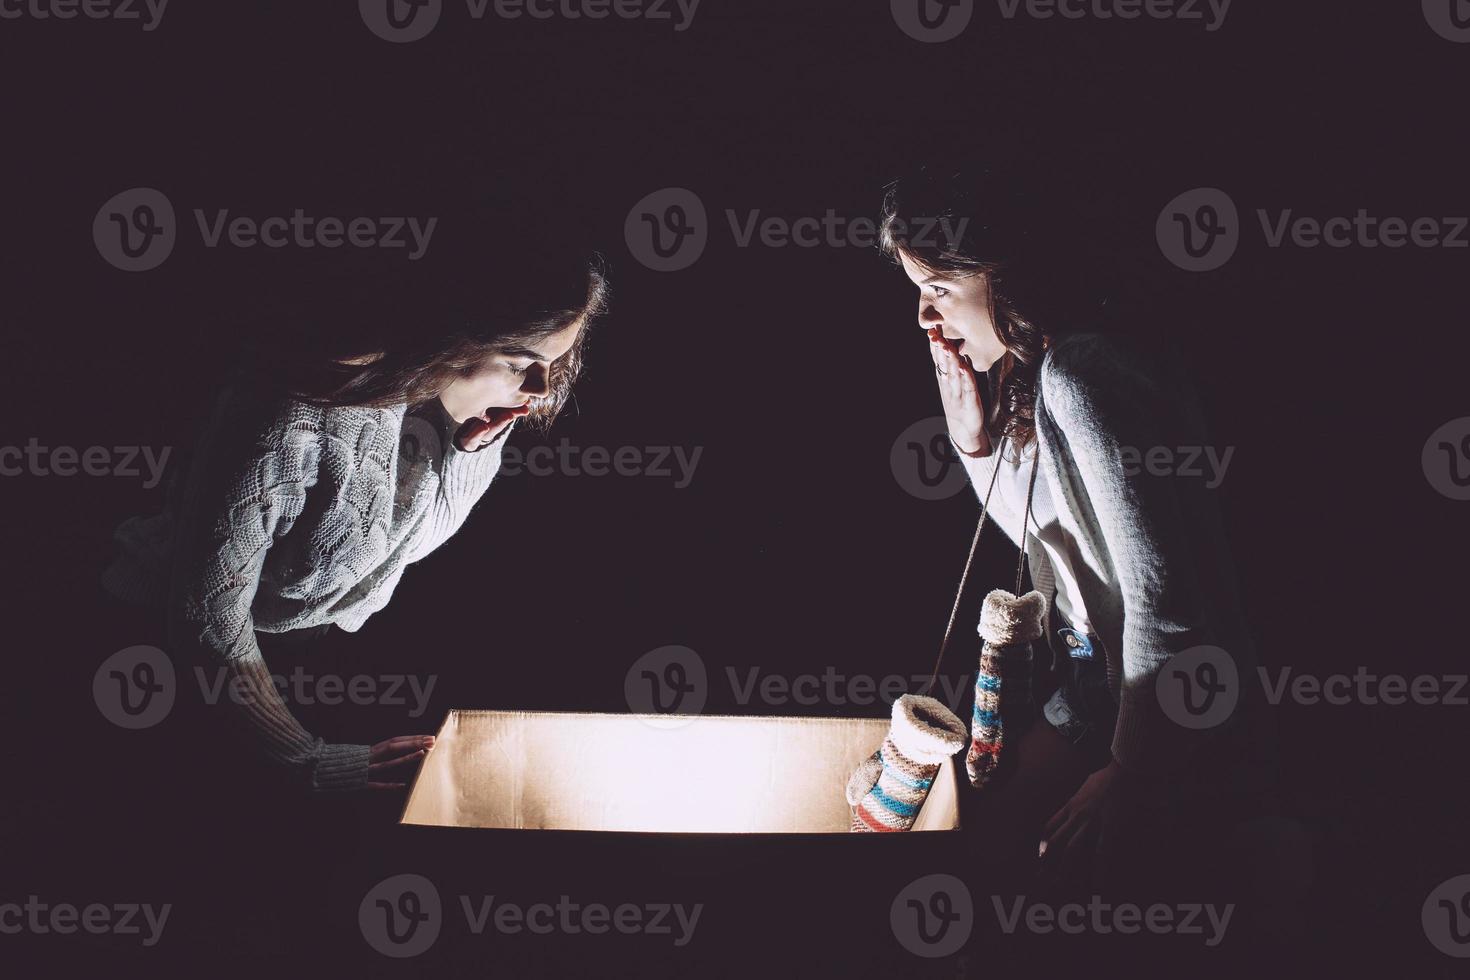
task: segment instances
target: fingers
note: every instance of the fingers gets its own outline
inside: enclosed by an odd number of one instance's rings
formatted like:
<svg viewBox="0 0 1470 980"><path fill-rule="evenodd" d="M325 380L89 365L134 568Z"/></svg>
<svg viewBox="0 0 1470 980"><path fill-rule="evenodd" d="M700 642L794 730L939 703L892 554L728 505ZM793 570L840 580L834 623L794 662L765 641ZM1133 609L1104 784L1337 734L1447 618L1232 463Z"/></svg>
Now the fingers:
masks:
<svg viewBox="0 0 1470 980"><path fill-rule="evenodd" d="M530 413L530 404L507 408L491 408L486 410L485 417L492 425L500 425L510 421L515 418L522 417Z"/></svg>
<svg viewBox="0 0 1470 980"><path fill-rule="evenodd" d="M936 331L930 341L931 356L943 378L947 379L949 389L957 395L974 390L973 370L967 358L962 358L955 343L945 338Z"/></svg>
<svg viewBox="0 0 1470 980"><path fill-rule="evenodd" d="M397 756L413 753L422 750L426 752L436 743L433 735L414 735L412 736L398 736L380 742L370 747L370 763Z"/></svg>
<svg viewBox="0 0 1470 980"><path fill-rule="evenodd" d="M381 782L371 781L366 784L366 788L370 791L381 792L401 792L405 790L407 786L407 782Z"/></svg>
<svg viewBox="0 0 1470 980"><path fill-rule="evenodd" d="M1043 841L1038 876L1038 885L1049 888L1069 882L1073 885L1080 885L1085 881L1097 825L1096 819L1086 814L1078 813L1060 828L1050 841Z"/></svg>
<svg viewBox="0 0 1470 980"><path fill-rule="evenodd" d="M1044 860L1054 861L1065 855L1084 828L1087 820L1080 814L1074 814L1044 840L1040 843L1039 854Z"/></svg>
<svg viewBox="0 0 1470 980"><path fill-rule="evenodd" d="M1052 815L1050 820L1041 828L1041 836L1045 838L1041 843L1042 852L1047 851L1047 843L1061 827L1066 826L1067 821L1072 820L1072 804L1068 804Z"/></svg>
<svg viewBox="0 0 1470 980"><path fill-rule="evenodd" d="M456 444L461 451L472 452L478 449L484 434L489 428L489 423L479 418L472 418L465 421L460 427L455 436Z"/></svg>
<svg viewBox="0 0 1470 980"><path fill-rule="evenodd" d="M375 775L392 768L416 764L427 755L427 750L420 750L409 754L379 762L369 762L369 775Z"/></svg>
<svg viewBox="0 0 1470 980"><path fill-rule="evenodd" d="M495 439L503 428L508 424L508 420L492 421L483 416L468 419L461 428L457 436L459 448L466 452L476 452Z"/></svg>
<svg viewBox="0 0 1470 980"><path fill-rule="evenodd" d="M467 419L456 435L456 440L460 449L466 452L475 452L494 441L505 427L513 420L530 414L531 408L530 404L507 408L492 407L486 409L481 415Z"/></svg>

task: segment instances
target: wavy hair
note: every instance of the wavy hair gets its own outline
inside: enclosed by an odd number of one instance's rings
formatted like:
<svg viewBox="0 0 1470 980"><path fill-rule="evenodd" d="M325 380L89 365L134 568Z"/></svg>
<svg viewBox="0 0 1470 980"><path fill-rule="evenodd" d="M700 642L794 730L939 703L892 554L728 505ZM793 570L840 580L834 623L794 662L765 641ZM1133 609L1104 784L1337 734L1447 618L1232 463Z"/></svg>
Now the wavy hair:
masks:
<svg viewBox="0 0 1470 980"><path fill-rule="evenodd" d="M523 423L545 430L564 409L581 372L589 329L606 311L611 292L605 263L600 255L592 253L575 261L505 269L491 283L495 270L413 283L390 282L371 286L361 282L337 291L314 311L295 310L303 335L327 333L333 338L309 346L306 338L285 357L276 356L263 373L283 395L325 406L413 406L433 399L458 378L473 375L491 356L510 348L531 346L577 322L581 324L571 348L550 365L547 394L535 399Z"/></svg>
<svg viewBox="0 0 1470 980"><path fill-rule="evenodd" d="M1018 452L1035 439L1035 404L1039 370L1043 357L1053 341L1055 326L1038 320L1045 303L1036 298L1038 271L1032 264L1032 234L1027 225L1014 221L1009 211L1014 202L997 199L990 208L979 208L970 182L960 174L937 175L922 171L912 176L893 181L885 187L880 223L879 250L896 263L904 256L926 272L960 278L983 277L987 282L995 331L1007 353L983 376L987 430L994 440L1004 435Z"/></svg>

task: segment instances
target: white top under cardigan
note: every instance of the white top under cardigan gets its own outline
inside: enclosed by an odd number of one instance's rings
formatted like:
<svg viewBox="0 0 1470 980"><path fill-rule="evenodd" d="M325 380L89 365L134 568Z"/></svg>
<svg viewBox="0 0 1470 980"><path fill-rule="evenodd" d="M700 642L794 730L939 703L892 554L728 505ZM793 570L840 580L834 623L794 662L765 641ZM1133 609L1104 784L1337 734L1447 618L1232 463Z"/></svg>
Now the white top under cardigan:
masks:
<svg viewBox="0 0 1470 980"><path fill-rule="evenodd" d="M1039 575L1049 571L1054 580L1051 586L1041 590L1045 595L1054 587L1055 610L1066 623L1052 622L1052 630L1067 625L1084 633L1093 631L1075 569L1084 568L1079 544L1061 525L1049 482L1038 469L1032 499L1029 529L1043 547L1049 569L1032 569L1033 585ZM995 493L1012 510L1023 515L1037 449L1035 441L1022 451L1020 460L1009 445L1000 463Z"/></svg>
<svg viewBox="0 0 1470 980"><path fill-rule="evenodd" d="M1062 587L1068 591L1057 605L1082 610L1104 647L1110 683L1120 706L1111 752L1123 767L1142 771L1170 768L1192 747L1196 734L1173 723L1161 710L1153 688L1161 667L1175 654L1199 645L1221 646L1231 654L1243 679L1252 675L1255 658L1239 599L1216 499L1200 478L1153 474L1136 466L1125 472L1122 450L1204 445L1203 426L1180 370L1170 363L1096 335L1078 334L1060 339L1047 353L1040 369L1036 428L1040 462L1037 493L1055 510L1055 529L1039 540L1033 532L1026 538L1033 585L1051 600ZM1020 535L1030 454L1005 493L998 489L991 503L991 518L1015 543ZM984 495L996 463L994 454L983 460L960 456L978 495Z"/></svg>

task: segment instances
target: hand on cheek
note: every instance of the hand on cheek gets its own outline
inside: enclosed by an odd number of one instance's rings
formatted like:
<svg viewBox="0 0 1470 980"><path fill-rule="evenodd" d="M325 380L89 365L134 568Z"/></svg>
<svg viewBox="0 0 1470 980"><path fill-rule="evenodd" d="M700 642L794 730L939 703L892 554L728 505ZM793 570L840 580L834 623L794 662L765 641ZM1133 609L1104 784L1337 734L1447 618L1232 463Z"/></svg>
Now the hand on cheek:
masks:
<svg viewBox="0 0 1470 980"><path fill-rule="evenodd" d="M459 428L455 437L458 448L465 452L476 452L493 442L508 425L515 419L529 414L530 408L527 404L513 408L492 408L478 416L467 419Z"/></svg>

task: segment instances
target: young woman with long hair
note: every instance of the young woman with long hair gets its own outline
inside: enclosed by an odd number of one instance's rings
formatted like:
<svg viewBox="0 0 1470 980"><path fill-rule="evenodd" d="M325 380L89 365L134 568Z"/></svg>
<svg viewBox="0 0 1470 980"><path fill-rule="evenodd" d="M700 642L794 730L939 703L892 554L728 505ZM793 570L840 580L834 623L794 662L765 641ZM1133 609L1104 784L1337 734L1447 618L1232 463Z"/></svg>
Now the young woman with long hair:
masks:
<svg viewBox="0 0 1470 980"><path fill-rule="evenodd" d="M1136 465L1157 447L1203 446L1203 427L1181 372L1169 358L1095 331L1104 308L1075 239L1085 228L1046 232L1005 186L990 188L980 179L930 172L890 184L883 203L881 247L918 290L917 325L923 332L952 443L982 500L994 481L988 514L1025 553L1033 585L1047 599L1049 649L1061 672L1058 686L1021 742L1013 780L980 800L976 814L989 839L1028 849L1053 871L1095 856L1116 872L1166 865L1169 842L1188 847L1172 833L1188 822L1195 833L1236 824L1251 794L1242 788L1261 775L1252 685L1254 658L1215 501L1201 480ZM1228 651L1240 680L1239 705L1227 722L1199 730L1177 724L1163 708L1155 685L1172 656L1206 645Z"/></svg>
<svg viewBox="0 0 1470 980"><path fill-rule="evenodd" d="M262 650L284 637L311 637L336 626L353 633L388 603L407 565L425 558L459 529L496 476L506 438L517 424L547 426L566 405L580 370L588 331L605 308L609 288L601 259L586 250L546 251L515 240L496 261L469 253L392 278L364 275L283 304L297 320L265 341L218 397L197 449L162 515L129 520L117 530L122 553L103 577L114 596L167 607L168 654L183 664L200 663L225 672L215 707L279 772L309 791L403 788L432 742L432 736L399 736L368 744L331 744L305 730L281 698Z"/></svg>

